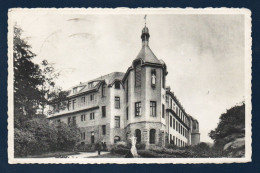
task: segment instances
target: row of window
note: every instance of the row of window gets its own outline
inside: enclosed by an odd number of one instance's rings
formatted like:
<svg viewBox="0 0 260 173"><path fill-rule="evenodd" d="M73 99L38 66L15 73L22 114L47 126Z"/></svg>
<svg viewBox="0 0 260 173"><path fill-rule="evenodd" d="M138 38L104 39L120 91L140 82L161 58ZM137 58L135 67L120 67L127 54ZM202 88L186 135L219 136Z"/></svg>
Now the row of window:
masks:
<svg viewBox="0 0 260 173"><path fill-rule="evenodd" d="M177 105L172 98L169 98L168 94L166 97L166 101L167 107L173 110L174 110L177 115L184 123L188 125L188 119L186 115L184 113Z"/></svg>
<svg viewBox="0 0 260 173"><path fill-rule="evenodd" d="M156 117L157 115L157 102L155 101L150 101L150 116L152 117ZM135 115L136 117L141 116L141 102L136 102L135 105ZM162 105L162 118L166 117L165 116L165 107L163 103ZM126 112L127 118L128 121L128 107L127 110L127 114Z"/></svg>
<svg viewBox="0 0 260 173"><path fill-rule="evenodd" d="M170 135L170 144L173 144L179 147L183 147L187 146L187 143L185 142L180 139L179 139L173 135L171 133Z"/></svg>
<svg viewBox="0 0 260 173"><path fill-rule="evenodd" d="M180 123L171 115L169 117L170 121L169 119L170 123L170 127L171 127L182 135L186 137L187 139L188 135L188 130Z"/></svg>
<svg viewBox="0 0 260 173"><path fill-rule="evenodd" d="M86 106L84 105L91 103L89 104L93 103L93 102L95 99L95 94L91 94L91 95L87 97L88 96L85 96L81 97L80 101L77 105L77 99L69 100L67 105L67 109L69 110L73 110L76 109L77 106ZM89 99L88 101L86 100L88 97Z"/></svg>

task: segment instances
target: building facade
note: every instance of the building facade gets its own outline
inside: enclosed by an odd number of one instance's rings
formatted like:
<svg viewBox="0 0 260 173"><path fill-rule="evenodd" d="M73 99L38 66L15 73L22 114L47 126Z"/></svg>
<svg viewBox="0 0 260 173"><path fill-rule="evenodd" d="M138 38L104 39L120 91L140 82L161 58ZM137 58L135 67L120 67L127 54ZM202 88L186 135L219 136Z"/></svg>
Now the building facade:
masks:
<svg viewBox="0 0 260 173"><path fill-rule="evenodd" d="M150 36L148 28L145 26L142 31L141 37L142 43L142 47L139 53L125 73L119 72L114 72L75 86L70 89L67 99L67 106L64 110L56 109L57 105L52 105L51 110L52 114L48 118L55 123L63 122L64 123L76 123L81 131L81 143L89 144L93 144L100 140L109 145L122 141L128 142L133 135L137 138L137 143L144 143L147 148L154 145L164 146L170 143L182 147L189 145L197 145L200 141L199 124L197 120L187 114L175 95L166 85L167 67L165 63L157 58L149 47L149 40Z"/></svg>

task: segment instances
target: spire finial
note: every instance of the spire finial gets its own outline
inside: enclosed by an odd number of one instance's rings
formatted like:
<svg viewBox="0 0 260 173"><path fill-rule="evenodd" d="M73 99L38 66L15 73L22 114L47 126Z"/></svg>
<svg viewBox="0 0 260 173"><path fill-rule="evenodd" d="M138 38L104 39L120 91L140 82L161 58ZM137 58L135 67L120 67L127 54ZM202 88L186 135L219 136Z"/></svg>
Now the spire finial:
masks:
<svg viewBox="0 0 260 173"><path fill-rule="evenodd" d="M145 27L146 25L146 19L147 15L145 14L144 18L145 22Z"/></svg>

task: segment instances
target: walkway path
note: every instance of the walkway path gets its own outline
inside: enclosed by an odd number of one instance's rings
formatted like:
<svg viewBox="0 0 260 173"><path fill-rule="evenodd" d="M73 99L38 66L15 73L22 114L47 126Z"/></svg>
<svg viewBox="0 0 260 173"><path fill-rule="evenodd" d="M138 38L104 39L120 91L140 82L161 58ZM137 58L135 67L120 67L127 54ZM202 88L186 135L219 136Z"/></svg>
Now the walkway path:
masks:
<svg viewBox="0 0 260 173"><path fill-rule="evenodd" d="M79 154L73 155L69 155L68 158L86 158L96 156L99 154L96 152L80 152ZM103 152L102 150L101 155L107 154L110 152L104 151Z"/></svg>

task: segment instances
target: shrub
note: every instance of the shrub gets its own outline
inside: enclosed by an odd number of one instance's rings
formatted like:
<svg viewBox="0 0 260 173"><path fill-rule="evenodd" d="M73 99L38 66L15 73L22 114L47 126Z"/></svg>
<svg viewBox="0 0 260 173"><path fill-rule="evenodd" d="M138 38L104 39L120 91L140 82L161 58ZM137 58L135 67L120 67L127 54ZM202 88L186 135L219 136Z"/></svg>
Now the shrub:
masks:
<svg viewBox="0 0 260 173"><path fill-rule="evenodd" d="M136 148L137 150L141 150L145 149L145 145L146 146L144 143L138 143L140 144L136 144Z"/></svg>
<svg viewBox="0 0 260 173"><path fill-rule="evenodd" d="M95 150L95 145L89 144L80 144L76 146L77 151L88 152L94 152Z"/></svg>
<svg viewBox="0 0 260 173"><path fill-rule="evenodd" d="M127 155L130 151L129 147L128 149L127 146L119 144L115 144L113 145L112 146L110 152L113 154Z"/></svg>

